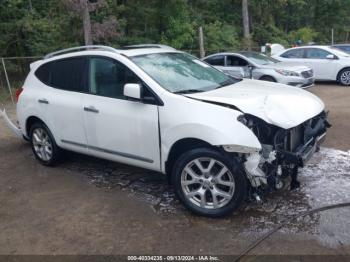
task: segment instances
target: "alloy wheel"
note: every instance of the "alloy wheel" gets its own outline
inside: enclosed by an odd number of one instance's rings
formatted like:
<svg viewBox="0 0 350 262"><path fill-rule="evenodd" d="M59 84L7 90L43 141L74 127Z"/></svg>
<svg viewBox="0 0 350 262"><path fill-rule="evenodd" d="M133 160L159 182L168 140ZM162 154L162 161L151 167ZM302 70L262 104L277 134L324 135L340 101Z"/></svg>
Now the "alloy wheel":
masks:
<svg viewBox="0 0 350 262"><path fill-rule="evenodd" d="M32 141L34 150L36 154L41 160L46 161L50 161L53 155L53 151L52 142L49 136L46 131L42 128L37 128L33 131L32 136Z"/></svg>
<svg viewBox="0 0 350 262"><path fill-rule="evenodd" d="M197 158L188 163L183 170L181 176L181 184L185 197L194 204L199 207L209 209L218 209L228 204L231 200L235 191L235 184L234 177L225 164L213 158Z"/></svg>
<svg viewBox="0 0 350 262"><path fill-rule="evenodd" d="M341 74L340 79L341 83L344 85L350 85L350 71L345 71Z"/></svg>

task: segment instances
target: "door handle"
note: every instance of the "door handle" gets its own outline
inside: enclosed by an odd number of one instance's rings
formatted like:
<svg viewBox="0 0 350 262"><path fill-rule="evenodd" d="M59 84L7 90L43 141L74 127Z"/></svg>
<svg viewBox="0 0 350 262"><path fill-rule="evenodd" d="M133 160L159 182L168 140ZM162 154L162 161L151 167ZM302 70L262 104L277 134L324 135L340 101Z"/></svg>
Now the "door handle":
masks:
<svg viewBox="0 0 350 262"><path fill-rule="evenodd" d="M88 106L90 107L84 107L84 111L95 113L99 113L99 110L92 106Z"/></svg>
<svg viewBox="0 0 350 262"><path fill-rule="evenodd" d="M49 104L49 101L46 99L39 99L38 102L44 104Z"/></svg>

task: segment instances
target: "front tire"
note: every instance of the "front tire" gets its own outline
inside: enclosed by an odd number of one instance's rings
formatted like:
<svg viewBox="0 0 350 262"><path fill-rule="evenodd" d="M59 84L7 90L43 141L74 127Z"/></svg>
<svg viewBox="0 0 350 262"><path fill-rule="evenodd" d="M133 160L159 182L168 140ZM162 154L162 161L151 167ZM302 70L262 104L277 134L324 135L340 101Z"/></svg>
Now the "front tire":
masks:
<svg viewBox="0 0 350 262"><path fill-rule="evenodd" d="M350 86L350 68L346 68L344 69L339 73L338 80L339 83L344 86Z"/></svg>
<svg viewBox="0 0 350 262"><path fill-rule="evenodd" d="M30 141L33 153L38 161L42 164L46 166L53 166L57 164L60 158L60 148L58 147L52 134L46 125L40 122L37 122L32 125L30 129Z"/></svg>
<svg viewBox="0 0 350 262"><path fill-rule="evenodd" d="M210 148L197 148L189 151L180 156L174 166L172 174L172 181L175 188L175 192L178 197L187 208L195 214L211 217L219 217L227 215L239 207L241 203L246 197L247 181L242 165L235 159L230 157L224 153L221 153L217 150Z"/></svg>

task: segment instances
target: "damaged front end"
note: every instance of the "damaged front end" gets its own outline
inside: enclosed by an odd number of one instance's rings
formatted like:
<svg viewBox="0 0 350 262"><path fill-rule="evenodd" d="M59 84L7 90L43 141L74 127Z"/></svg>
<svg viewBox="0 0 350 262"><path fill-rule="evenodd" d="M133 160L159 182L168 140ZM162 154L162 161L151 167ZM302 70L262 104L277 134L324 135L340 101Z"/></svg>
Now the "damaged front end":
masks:
<svg viewBox="0 0 350 262"><path fill-rule="evenodd" d="M298 168L303 167L316 151L318 151L321 143L325 140L327 128L331 126L327 120L327 113L323 111L316 116L304 122L299 125L289 129L284 129L268 123L259 118L249 114L239 115L238 120L252 130L262 145L262 151L244 155L243 160L247 176L250 181L253 193L256 199L260 199L259 195L265 191L277 190L282 188L284 184L283 180L288 177L291 177L291 190L300 186L297 180Z"/></svg>

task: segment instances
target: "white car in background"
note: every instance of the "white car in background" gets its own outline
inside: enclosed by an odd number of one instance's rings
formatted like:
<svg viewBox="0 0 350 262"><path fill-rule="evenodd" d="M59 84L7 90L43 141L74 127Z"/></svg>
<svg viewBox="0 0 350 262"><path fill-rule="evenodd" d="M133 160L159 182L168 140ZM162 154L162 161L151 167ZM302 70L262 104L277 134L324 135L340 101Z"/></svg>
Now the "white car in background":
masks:
<svg viewBox="0 0 350 262"><path fill-rule="evenodd" d="M325 138L328 124L323 102L317 97L309 92L279 84L253 80L237 80L188 54L167 48L155 47L120 50L103 46L90 46L69 49L47 55L44 59L31 64L31 70L26 79L22 92L17 92L17 115L19 123L18 130L9 120L4 110L0 111L10 127L30 141L33 152L39 162L49 167L58 163L64 149L144 168L169 175L177 195L187 208L198 214L215 217L227 214L238 207L247 196L259 200L262 193L281 188L285 177L292 177L291 187L298 187L297 172L311 157Z"/></svg>
<svg viewBox="0 0 350 262"><path fill-rule="evenodd" d="M301 64L282 62L260 53L255 52L241 51L243 52L229 53L221 53L213 54L202 59L211 65L227 74L239 79L244 78L250 78L254 79L280 83L297 87L306 88L313 86L314 82L313 72L311 68Z"/></svg>
<svg viewBox="0 0 350 262"><path fill-rule="evenodd" d="M342 85L349 86L350 84L350 54L342 51L335 47L327 46L304 46L295 48L287 49L273 56L276 59L282 61L295 62L306 65L310 67L314 70L315 80L337 81Z"/></svg>

